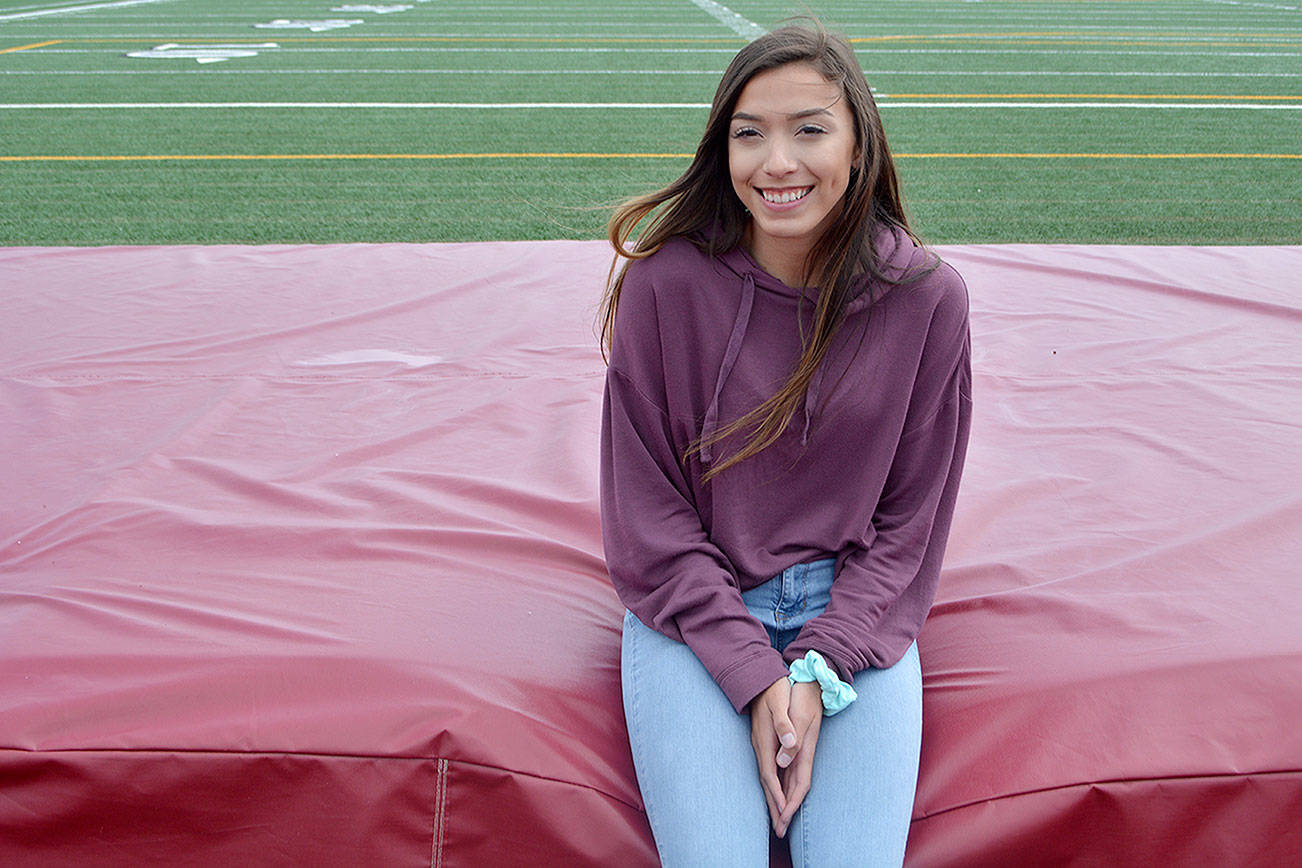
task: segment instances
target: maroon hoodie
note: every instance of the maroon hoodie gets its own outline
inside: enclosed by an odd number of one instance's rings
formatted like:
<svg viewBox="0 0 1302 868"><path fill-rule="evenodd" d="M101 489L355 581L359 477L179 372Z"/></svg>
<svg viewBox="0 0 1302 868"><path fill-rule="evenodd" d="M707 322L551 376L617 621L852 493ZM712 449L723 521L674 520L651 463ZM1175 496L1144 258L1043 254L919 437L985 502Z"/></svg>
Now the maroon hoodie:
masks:
<svg viewBox="0 0 1302 868"><path fill-rule="evenodd" d="M873 282L871 306L865 279L812 382L804 406L773 445L702 484L703 472L740 448L745 431L714 444L703 456L680 460L692 440L720 429L778 392L801 356L801 323L810 331L816 289L795 290L761 269L740 246L712 260L684 238L674 238L652 257L630 263L621 291L603 405L601 500L604 549L611 578L623 604L644 624L690 646L739 712L810 649L820 652L848 684L859 669L892 666L914 642L934 598L968 438L971 405L967 291L959 275L896 228L882 228L875 241L884 272L893 277L909 271L919 276L907 283ZM739 595L792 565L835 556L836 569L829 607L806 624L783 654L772 648L765 629L747 610Z"/></svg>

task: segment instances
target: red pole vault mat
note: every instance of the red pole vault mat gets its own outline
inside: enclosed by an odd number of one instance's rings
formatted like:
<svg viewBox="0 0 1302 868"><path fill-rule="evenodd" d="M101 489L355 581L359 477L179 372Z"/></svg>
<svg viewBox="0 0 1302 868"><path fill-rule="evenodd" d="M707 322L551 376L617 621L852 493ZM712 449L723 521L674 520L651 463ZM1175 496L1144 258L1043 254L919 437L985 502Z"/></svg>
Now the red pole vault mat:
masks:
<svg viewBox="0 0 1302 868"><path fill-rule="evenodd" d="M603 367L592 326L610 254L600 242L0 250L0 864L165 864L638 866L657 863L629 758L618 684L620 608L602 564L596 478ZM1300 248L1161 248L1004 245L938 248L968 281L972 305L975 425L939 596L919 642L925 677L924 747L908 864L1282 865L1302 859L1302 497Z"/></svg>

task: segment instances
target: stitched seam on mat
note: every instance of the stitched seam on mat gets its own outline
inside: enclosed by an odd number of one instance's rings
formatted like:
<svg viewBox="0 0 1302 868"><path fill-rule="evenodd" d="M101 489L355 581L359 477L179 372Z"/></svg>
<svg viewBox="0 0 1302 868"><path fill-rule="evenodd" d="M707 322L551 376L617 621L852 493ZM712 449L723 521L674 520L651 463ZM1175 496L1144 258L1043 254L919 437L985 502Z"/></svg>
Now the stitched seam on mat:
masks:
<svg viewBox="0 0 1302 868"><path fill-rule="evenodd" d="M274 750L252 751L230 749L115 747L37 749L0 745L0 754L9 751L21 754L48 756L58 754L100 753L123 754L158 754L162 755L187 754L233 757L277 757L315 759L339 759L352 760L363 759L402 762L427 762L435 757L372 754ZM473 760L455 759L462 766L488 769L588 790L641 813L639 806L627 801L592 784Z"/></svg>
<svg viewBox="0 0 1302 868"><path fill-rule="evenodd" d="M434 868L435 861L439 856L439 786L443 779L438 775L439 763L434 763L434 811L430 811L430 868Z"/></svg>
<svg viewBox="0 0 1302 868"><path fill-rule="evenodd" d="M431 865L435 868L441 868L442 863L443 837L446 819L446 799L447 789L446 784L448 764L448 759L439 759L437 766L437 773Z"/></svg>
<svg viewBox="0 0 1302 868"><path fill-rule="evenodd" d="M1127 777L1093 781L1083 781L999 794L954 805L926 814L912 818L910 822L919 822L951 812L998 801L1098 785L1137 783L1149 783L1188 780L1211 780L1234 779L1302 774L1302 768L1297 769L1280 769L1249 772L1237 772Z"/></svg>

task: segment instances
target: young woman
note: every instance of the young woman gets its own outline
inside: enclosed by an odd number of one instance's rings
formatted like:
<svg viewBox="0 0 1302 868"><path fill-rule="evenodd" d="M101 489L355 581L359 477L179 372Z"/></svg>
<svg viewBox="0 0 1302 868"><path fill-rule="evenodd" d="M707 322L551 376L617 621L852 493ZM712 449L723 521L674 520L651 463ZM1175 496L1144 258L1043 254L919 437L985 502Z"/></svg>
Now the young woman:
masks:
<svg viewBox="0 0 1302 868"><path fill-rule="evenodd" d="M605 299L603 345L609 349L601 455L603 541L612 581L626 607L622 657L623 699L637 776L661 859L666 866L767 866L770 825L789 841L798 866L901 865L917 776L921 723L921 677L915 642L934 595L965 452L971 405L966 291L958 274L915 242L899 199L896 174L869 87L847 42L818 28L786 27L761 37L742 49L724 73L695 160L668 188L624 204L611 219L611 241L627 264L612 280Z"/></svg>

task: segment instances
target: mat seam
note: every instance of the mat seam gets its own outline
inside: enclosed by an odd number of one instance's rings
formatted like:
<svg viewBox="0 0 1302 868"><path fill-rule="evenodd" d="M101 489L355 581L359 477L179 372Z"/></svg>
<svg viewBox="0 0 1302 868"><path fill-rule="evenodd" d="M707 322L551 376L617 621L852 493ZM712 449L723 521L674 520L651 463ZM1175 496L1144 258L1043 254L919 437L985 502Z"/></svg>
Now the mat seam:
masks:
<svg viewBox="0 0 1302 868"><path fill-rule="evenodd" d="M206 754L218 756L245 757L265 756L270 757L296 757L330 759L347 759L422 762L440 761L520 775L533 779L573 786L591 791L640 813L645 813L642 808L614 794L589 784L471 760L451 759L435 756L414 756L283 751L255 751L169 748L76 748L36 749L13 747L0 747L0 754L7 752L47 755L66 753L108 753L129 754L144 753L167 754Z"/></svg>
<svg viewBox="0 0 1302 868"><path fill-rule="evenodd" d="M911 823L934 818L954 811L1002 800L1085 787L1113 784L1140 783L1208 779L1214 780L1223 779L1302 774L1302 767L1291 769L1281 769L1252 772L1208 774L1168 775L1144 777L1119 778L1091 781L1084 781L994 795L986 798L976 799L913 818Z"/></svg>

